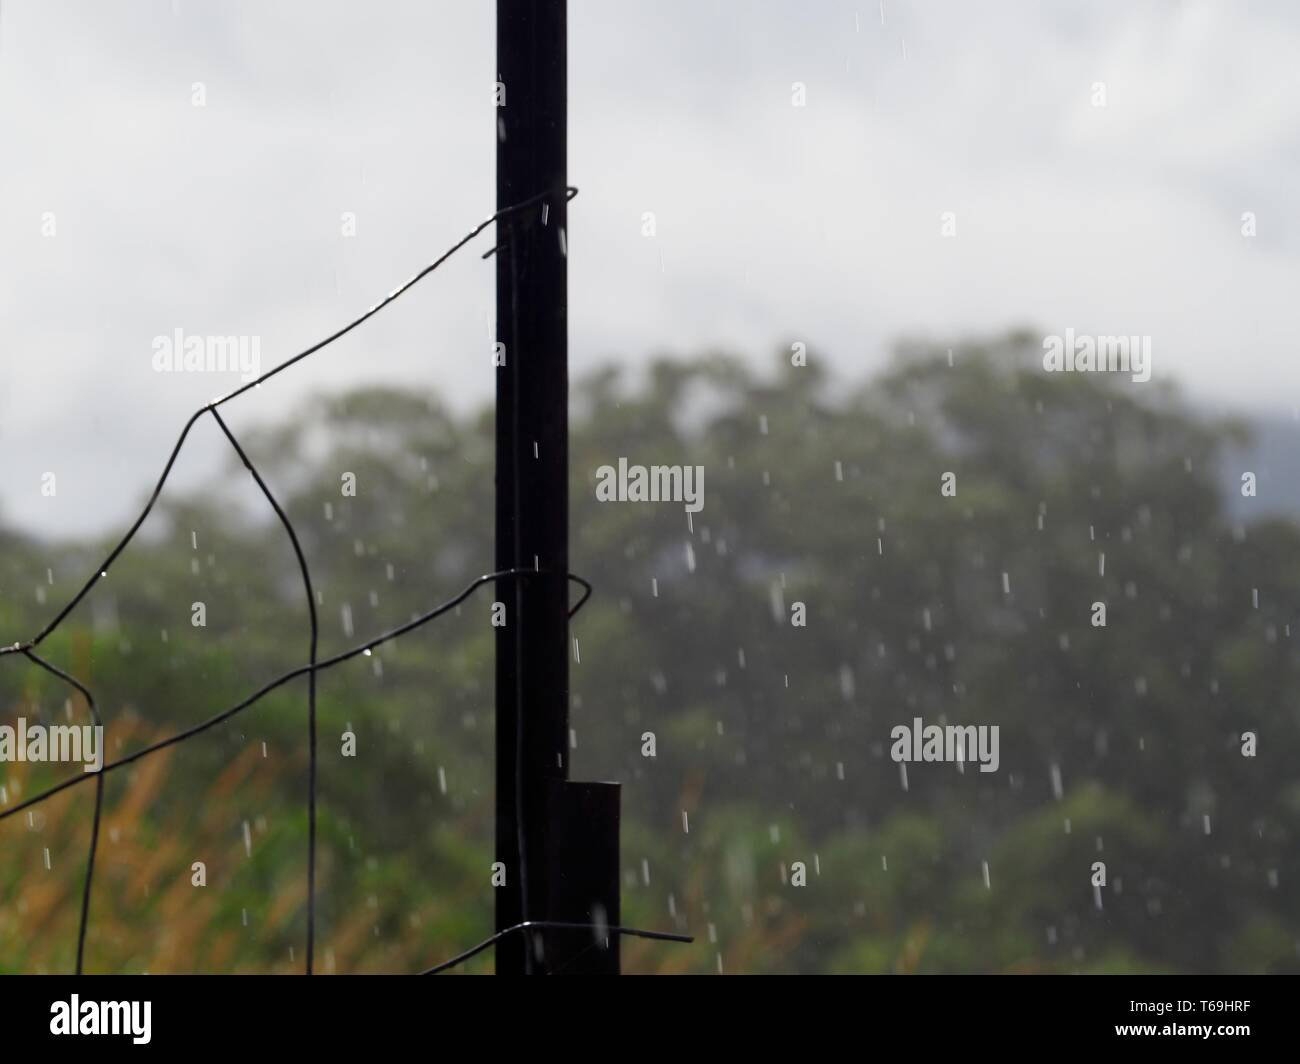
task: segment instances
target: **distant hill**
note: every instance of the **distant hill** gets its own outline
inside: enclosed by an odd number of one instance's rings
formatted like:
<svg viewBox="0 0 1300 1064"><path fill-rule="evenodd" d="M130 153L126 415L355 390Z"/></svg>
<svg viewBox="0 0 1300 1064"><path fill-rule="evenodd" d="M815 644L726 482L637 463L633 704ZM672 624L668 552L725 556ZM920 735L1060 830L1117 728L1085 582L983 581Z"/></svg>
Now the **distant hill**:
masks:
<svg viewBox="0 0 1300 1064"><path fill-rule="evenodd" d="M1221 473L1230 512L1243 518L1267 514L1293 517L1300 516L1300 419L1281 417L1250 417L1249 424L1254 439L1248 447L1227 447ZM1246 498L1241 495L1241 474L1247 471L1255 473L1257 480L1257 497Z"/></svg>

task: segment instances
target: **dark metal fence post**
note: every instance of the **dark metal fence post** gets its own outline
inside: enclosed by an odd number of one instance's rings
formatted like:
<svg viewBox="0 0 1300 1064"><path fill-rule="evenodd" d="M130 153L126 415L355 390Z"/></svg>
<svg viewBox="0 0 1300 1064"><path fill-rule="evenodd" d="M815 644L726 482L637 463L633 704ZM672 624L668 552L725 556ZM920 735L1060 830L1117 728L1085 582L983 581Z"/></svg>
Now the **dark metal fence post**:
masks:
<svg viewBox="0 0 1300 1064"><path fill-rule="evenodd" d="M506 869L506 882L495 894L498 931L528 920L618 923L617 786L569 783L569 734L567 342L566 189L566 0L497 0L497 80L505 91L496 108L498 209L550 191L545 203L510 216L498 227L496 340L504 345L505 365L497 367L496 442L496 568L539 570L498 584L498 598L507 604L507 624L496 632L496 854ZM510 934L495 947L497 972L618 971L617 937L603 944L586 931L549 931Z"/></svg>

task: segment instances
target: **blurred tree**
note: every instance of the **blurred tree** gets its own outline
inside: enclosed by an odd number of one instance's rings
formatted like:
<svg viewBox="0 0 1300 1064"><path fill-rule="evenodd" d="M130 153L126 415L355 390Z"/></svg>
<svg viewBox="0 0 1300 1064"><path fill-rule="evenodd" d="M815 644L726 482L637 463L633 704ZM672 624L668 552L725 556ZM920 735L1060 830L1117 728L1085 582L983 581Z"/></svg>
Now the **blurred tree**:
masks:
<svg viewBox="0 0 1300 1064"><path fill-rule="evenodd" d="M575 386L572 434L573 564L597 589L574 625L574 776L624 780L624 919L639 926L691 928L696 944L625 943L629 971L1295 971L1300 923L1294 896L1300 792L1290 761L1298 719L1290 623L1300 598L1300 529L1277 518L1237 525L1220 496L1215 464L1243 427L1196 417L1171 392L1097 375L1045 375L1034 336L1015 333L951 348L906 344L892 367L854 388L783 356L770 376L726 356L657 361L635 385L608 368ZM416 971L473 943L491 930L492 721L490 587L448 617L321 677L321 970ZM295 680L220 728L112 776L87 958L90 970L296 970L304 925L306 686ZM491 416L457 417L434 401L380 388L312 402L279 425L235 430L298 527L314 571L326 656L423 611L491 568ZM302 588L283 534L236 465L223 489L165 502L107 580L47 644L49 656L96 690L118 753L206 717L307 658ZM7 971L70 968L93 787L78 787L40 812L0 821L0 963ZM0 560L0 621L7 640L34 632L97 563L102 544L42 544L5 532ZM1000 769L892 763L889 729L919 716L928 722L999 725ZM704 508L596 501L596 470L618 462L704 466ZM54 680L12 657L0 665L4 717L85 713ZM45 766L0 766L5 803L58 777ZM190 866L207 858L208 887L190 886ZM207 628L188 623L195 600L206 602ZM357 736L357 757L342 755L343 732ZM1242 756L1245 731L1258 736L1256 757ZM793 604L804 604L807 627L791 625Z"/></svg>

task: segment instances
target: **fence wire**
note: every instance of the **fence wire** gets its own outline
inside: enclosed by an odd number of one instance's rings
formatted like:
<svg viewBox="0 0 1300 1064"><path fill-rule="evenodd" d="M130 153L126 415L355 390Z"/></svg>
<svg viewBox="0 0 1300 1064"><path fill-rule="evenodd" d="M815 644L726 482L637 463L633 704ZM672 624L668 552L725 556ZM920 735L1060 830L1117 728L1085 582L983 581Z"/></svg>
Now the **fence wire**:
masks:
<svg viewBox="0 0 1300 1064"><path fill-rule="evenodd" d="M273 367L262 375L197 410L186 423L142 512L91 577L35 637L0 647L0 656L19 654L76 690L86 701L94 726L104 723L92 693L81 681L39 655L35 649L55 631L107 573L135 536L157 503L177 458L192 428L204 414L213 418L285 529L302 575L310 623L308 663L281 674L239 702L190 727L115 760L104 762L98 770L70 777L0 813L2 821L92 778L95 782L95 802L79 920L75 972L82 975L96 854L102 817L105 775L205 732L249 708L273 690L298 677L308 676L308 839L306 975L313 975L315 932L317 803L318 772L316 674L363 654L454 609L487 583L547 573L541 569L506 569L478 576L456 595L414 619L329 658L318 660L319 624L310 569L292 522L217 409L353 331L434 271L493 223L510 222L530 208L540 207L544 225L551 192L545 192L496 211L434 260L338 331ZM599 942L614 934L683 942L693 942L692 936L607 925L528 920L500 931L453 958L421 973L434 974L456 967L510 935L534 929L591 929ZM572 618L593 593L591 583L570 572L566 577L582 586L583 594L568 612ZM579 191L571 186L563 192L570 201ZM484 253L485 260L504 245L500 244Z"/></svg>

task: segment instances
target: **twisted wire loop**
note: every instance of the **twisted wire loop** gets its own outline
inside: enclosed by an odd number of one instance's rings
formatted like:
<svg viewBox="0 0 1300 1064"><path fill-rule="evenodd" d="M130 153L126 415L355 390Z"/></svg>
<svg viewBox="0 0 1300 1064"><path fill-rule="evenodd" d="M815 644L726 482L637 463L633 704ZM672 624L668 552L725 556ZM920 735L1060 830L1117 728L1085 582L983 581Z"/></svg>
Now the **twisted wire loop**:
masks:
<svg viewBox="0 0 1300 1064"><path fill-rule="evenodd" d="M95 727L103 724L93 693L81 681L37 654L35 649L60 626L103 577L134 538L156 504L192 428L202 416L210 414L257 485L287 534L302 576L311 628L307 663L283 673L231 707L169 737L60 782L0 813L2 821L86 780L95 779L95 802L79 920L75 972L82 975L94 869L102 817L105 775L200 734L241 713L284 684L300 676L308 675L308 874L306 974L312 974L314 961L317 828L317 673L359 656L454 609L486 583L544 573L541 569L510 569L484 574L474 579L457 595L412 620L322 661L318 659L319 622L309 567L294 526L253 463L219 413L217 409L348 334L436 270L492 223L508 221L539 204L544 212L553 193L544 192L496 211L435 259L339 330L271 368L265 373L195 411L186 422L142 511L91 577L32 639L0 646L0 656L20 654L82 695ZM542 923L534 922L499 932L486 942L432 970L439 971L462 963L506 935ZM583 595L568 613L573 617L592 595L592 584L570 572L566 577L583 587ZM683 936L608 927L606 932L687 941ZM579 192L571 186L563 190L567 201Z"/></svg>

